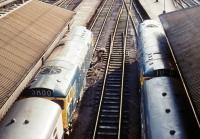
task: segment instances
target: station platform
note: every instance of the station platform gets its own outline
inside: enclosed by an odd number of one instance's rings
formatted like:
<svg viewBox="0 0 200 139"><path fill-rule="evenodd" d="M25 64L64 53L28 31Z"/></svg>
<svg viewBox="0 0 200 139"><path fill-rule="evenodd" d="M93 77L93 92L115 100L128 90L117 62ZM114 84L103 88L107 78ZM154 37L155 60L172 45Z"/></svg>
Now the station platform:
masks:
<svg viewBox="0 0 200 139"><path fill-rule="evenodd" d="M86 26L89 21L94 14L99 5L101 1L102 0L84 0L75 8L74 12L75 10L76 14L73 19L74 20L71 26L73 28L75 26Z"/></svg>
<svg viewBox="0 0 200 139"><path fill-rule="evenodd" d="M200 57L200 29L199 31L200 26L199 22L200 16L200 7L198 6L199 7L190 8L178 11L160 15L161 23L162 23L167 37L170 45L170 48L174 57L174 59L177 65L177 67L186 91L190 102L199 125L200 128L200 122L199 124L200 118L200 63L199 65Z"/></svg>
<svg viewBox="0 0 200 139"><path fill-rule="evenodd" d="M158 16L161 14L163 14L163 11L167 12L166 13L174 11L178 10L177 9L174 5L172 1L170 0L158 0L158 2L155 1L157 0L139 0L139 1L144 8L146 10L150 17L151 18L155 20L160 21Z"/></svg>
<svg viewBox="0 0 200 139"><path fill-rule="evenodd" d="M32 77L42 64L42 63L49 55L56 46L58 42L62 37L68 29L68 25L73 17L75 13L58 7L35 0L31 0L21 5L16 9L0 17L0 81L0 119L4 116L7 111L20 94Z"/></svg>

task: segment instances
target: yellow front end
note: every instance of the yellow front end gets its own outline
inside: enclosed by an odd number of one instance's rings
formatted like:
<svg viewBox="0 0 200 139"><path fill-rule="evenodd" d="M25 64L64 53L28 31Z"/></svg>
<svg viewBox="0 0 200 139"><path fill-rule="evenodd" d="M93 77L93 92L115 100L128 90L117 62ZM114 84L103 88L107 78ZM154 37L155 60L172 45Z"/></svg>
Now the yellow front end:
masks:
<svg viewBox="0 0 200 139"><path fill-rule="evenodd" d="M69 120L68 113L70 104L73 103L73 98L75 98L75 90L72 88L71 88L67 96L65 97L67 98L53 97L45 97L45 98L50 100L60 105L60 106L62 110L63 126L65 131L68 131L69 129L70 122Z"/></svg>

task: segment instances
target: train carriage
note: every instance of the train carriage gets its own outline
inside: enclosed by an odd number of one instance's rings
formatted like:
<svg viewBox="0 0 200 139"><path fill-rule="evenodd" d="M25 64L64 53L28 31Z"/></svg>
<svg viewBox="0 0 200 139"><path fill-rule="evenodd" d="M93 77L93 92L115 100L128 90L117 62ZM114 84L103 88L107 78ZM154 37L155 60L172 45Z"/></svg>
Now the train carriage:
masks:
<svg viewBox="0 0 200 139"><path fill-rule="evenodd" d="M92 54L93 36L91 32L84 27L80 26L74 28L67 37L63 39L64 44L57 47L50 56L44 63L44 64L36 76L29 85L23 92L23 97L33 97L31 96L43 97L53 101L59 104L63 111L63 123L65 131L69 131L72 121L72 116L78 102L82 95L81 94L85 85L85 79L87 71L89 67Z"/></svg>
<svg viewBox="0 0 200 139"><path fill-rule="evenodd" d="M187 120L190 121L187 112L189 112L187 108L188 107L186 102L184 101L184 97L185 93L179 81L176 79L169 77L156 77L149 80L145 80L143 85L141 98L142 98L141 102L142 122L142 134L144 139L170 139L168 138L184 139L189 138L189 134L188 134L191 129L189 127ZM186 118L187 115L188 118Z"/></svg>
<svg viewBox="0 0 200 139"><path fill-rule="evenodd" d="M168 45L166 36L165 35L161 24L156 21L152 20L147 20L142 23L139 26L138 50L138 58L140 71L141 99L141 112L142 134L142 139L167 139L172 138L176 139L195 138L199 135L199 130L193 114L192 109L189 103L189 100L183 87L178 77L177 70L174 62Z"/></svg>
<svg viewBox="0 0 200 139"><path fill-rule="evenodd" d="M0 123L0 138L3 139L64 139L64 134L62 122L62 113L61 109L59 105L48 100L40 98L25 98L14 103L13 107L10 109L4 118Z"/></svg>

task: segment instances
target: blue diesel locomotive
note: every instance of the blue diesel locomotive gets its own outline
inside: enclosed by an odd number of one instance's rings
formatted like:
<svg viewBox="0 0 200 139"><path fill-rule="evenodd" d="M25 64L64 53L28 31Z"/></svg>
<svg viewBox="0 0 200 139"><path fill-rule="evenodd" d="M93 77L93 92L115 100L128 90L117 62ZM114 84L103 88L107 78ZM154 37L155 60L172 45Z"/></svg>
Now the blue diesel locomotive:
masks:
<svg viewBox="0 0 200 139"><path fill-rule="evenodd" d="M66 132L70 129L72 122L72 116L78 102L82 95L82 92L86 82L85 81L86 74L89 67L92 55L93 41L93 37L92 32L86 29L85 27L80 26L75 28L68 34L69 35L60 42L64 42L58 46L44 63L44 64L38 73L33 79L26 89L23 92L23 97L42 97L51 100L56 103L60 105L62 109L63 121L63 125Z"/></svg>

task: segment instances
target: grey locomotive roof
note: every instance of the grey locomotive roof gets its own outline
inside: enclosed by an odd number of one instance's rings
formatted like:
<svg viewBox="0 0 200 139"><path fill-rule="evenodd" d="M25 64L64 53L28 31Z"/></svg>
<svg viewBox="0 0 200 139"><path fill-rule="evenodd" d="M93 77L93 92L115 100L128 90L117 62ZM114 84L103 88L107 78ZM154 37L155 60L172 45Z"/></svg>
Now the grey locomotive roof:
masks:
<svg viewBox="0 0 200 139"><path fill-rule="evenodd" d="M53 132L56 121L58 118L61 111L60 107L57 104L45 99L39 98L27 98L16 102L6 115L4 119L1 121L0 126L0 139L49 139L52 132Z"/></svg>
<svg viewBox="0 0 200 139"><path fill-rule="evenodd" d="M168 51L169 48L168 47L167 41L164 34L164 31L161 24L156 21L152 20L145 20L144 22L140 24L139 29L139 33L140 39L139 43L140 43L145 47L140 49L143 49L144 53L148 53L151 52L152 47L154 50L154 52L159 52ZM140 44L139 45L140 47ZM158 46L160 47L157 47Z"/></svg>
<svg viewBox="0 0 200 139"><path fill-rule="evenodd" d="M138 43L140 59L143 66L144 73L152 72L155 70L170 69L174 69L174 64L172 59L167 41L162 27L161 24L156 21L150 20L145 20L144 22L140 24L139 29L139 35L140 35Z"/></svg>
<svg viewBox="0 0 200 139"><path fill-rule="evenodd" d="M90 48L90 44L92 41L92 32L86 29L86 27L80 26L78 26L73 29L65 39L65 41L64 45L58 46L46 61L44 65L40 71L30 85L30 89L38 89L36 88L51 89L52 91L52 97L56 96L65 97L71 84L72 84L76 75L77 71L79 71L81 67L80 67L84 61L87 53ZM43 70L48 68L54 68L51 74L47 69L47 73L43 73Z"/></svg>
<svg viewBox="0 0 200 139"><path fill-rule="evenodd" d="M150 138L153 139L167 139L171 138L178 139L182 139L187 138L186 126L185 125L183 117L183 113L181 113L185 107L181 105L180 101L177 96L180 96L184 94L178 81L172 78L164 77L158 77L148 80L147 79L144 83L144 98L145 112L145 116L148 121L147 122L147 130L148 128L147 134L149 134ZM169 131L175 131L175 134L171 135ZM166 113L166 109L167 110L171 111L168 113ZM163 93L167 93L164 96ZM184 107L179 107L182 106Z"/></svg>

